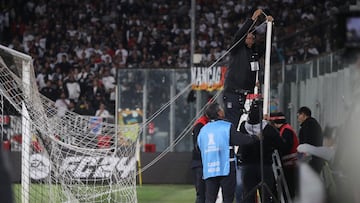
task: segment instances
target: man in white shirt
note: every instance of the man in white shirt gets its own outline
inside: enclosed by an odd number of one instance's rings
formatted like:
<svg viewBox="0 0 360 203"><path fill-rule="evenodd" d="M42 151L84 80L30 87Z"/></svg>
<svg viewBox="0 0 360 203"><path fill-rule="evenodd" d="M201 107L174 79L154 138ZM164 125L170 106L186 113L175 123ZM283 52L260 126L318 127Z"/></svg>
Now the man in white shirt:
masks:
<svg viewBox="0 0 360 203"><path fill-rule="evenodd" d="M66 96L65 92L61 92L60 98L56 100L55 105L55 106L57 110L57 116L62 117L64 117L66 113L66 112L68 109L70 104L70 100L66 98Z"/></svg>
<svg viewBox="0 0 360 203"><path fill-rule="evenodd" d="M111 116L108 110L105 109L105 105L104 103L100 103L99 107L100 108L96 111L95 116L105 118L111 117Z"/></svg>

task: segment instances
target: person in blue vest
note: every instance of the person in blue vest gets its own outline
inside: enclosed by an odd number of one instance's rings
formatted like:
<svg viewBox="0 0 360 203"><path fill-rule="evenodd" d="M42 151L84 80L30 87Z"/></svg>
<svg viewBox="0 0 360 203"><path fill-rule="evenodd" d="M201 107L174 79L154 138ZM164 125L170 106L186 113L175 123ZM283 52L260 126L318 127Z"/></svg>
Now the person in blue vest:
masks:
<svg viewBox="0 0 360 203"><path fill-rule="evenodd" d="M201 154L203 169L203 179L205 180L206 190L206 203L214 203L216 200L219 188L222 188L223 203L232 203L234 199L236 183L236 174L234 152L234 146L248 144L255 142L259 138L255 135L245 134L237 131L233 124L227 121L223 120L224 116L224 109L217 103L212 103L206 109L205 113L209 120L207 124L201 128L197 141Z"/></svg>

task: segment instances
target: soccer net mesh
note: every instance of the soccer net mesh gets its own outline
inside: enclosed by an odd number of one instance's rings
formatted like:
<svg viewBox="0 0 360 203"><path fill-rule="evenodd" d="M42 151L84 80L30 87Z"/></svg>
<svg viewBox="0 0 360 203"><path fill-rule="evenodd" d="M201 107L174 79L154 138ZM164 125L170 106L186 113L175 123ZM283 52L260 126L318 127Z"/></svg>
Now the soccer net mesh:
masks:
<svg viewBox="0 0 360 203"><path fill-rule="evenodd" d="M99 117L84 117L69 111L61 118L57 116L57 111L54 102L39 94L36 82L32 61L30 57L0 45L0 85L1 109L2 115L9 107L23 119L11 128L19 130L19 135L11 138L18 140L22 149L22 173L21 184L14 185L15 202L137 202L136 193L136 167L135 150L137 136L125 136L121 131L117 132L115 124L107 122Z"/></svg>

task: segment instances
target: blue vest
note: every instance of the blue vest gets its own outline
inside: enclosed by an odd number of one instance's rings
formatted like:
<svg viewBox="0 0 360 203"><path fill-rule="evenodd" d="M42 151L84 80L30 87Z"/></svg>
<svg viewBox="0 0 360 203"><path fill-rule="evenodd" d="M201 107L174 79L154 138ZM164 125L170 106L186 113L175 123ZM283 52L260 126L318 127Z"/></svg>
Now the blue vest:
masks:
<svg viewBox="0 0 360 203"><path fill-rule="evenodd" d="M198 143L201 153L202 160L203 166L203 179L220 176L225 176L229 175L230 171L230 152L229 148L230 136L230 131L231 123L223 120L219 120L217 121L210 122L201 128L198 138Z"/></svg>

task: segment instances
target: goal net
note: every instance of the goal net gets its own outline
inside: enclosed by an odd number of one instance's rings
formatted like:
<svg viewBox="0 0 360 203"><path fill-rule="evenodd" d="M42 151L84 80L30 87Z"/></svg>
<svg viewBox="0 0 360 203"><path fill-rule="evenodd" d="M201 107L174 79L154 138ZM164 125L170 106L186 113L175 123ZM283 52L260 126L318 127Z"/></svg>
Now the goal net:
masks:
<svg viewBox="0 0 360 203"><path fill-rule="evenodd" d="M136 167L135 150L137 137L127 137L120 129L117 133L116 124L108 122L99 117L85 117L69 111L62 117L58 117L54 102L41 95L38 91L31 57L0 45L0 96L2 116L9 113L11 108L18 116L12 116L20 119L12 129L10 138L19 142L19 150L21 150L21 184L14 184L13 188L15 202L137 202L136 193Z"/></svg>

